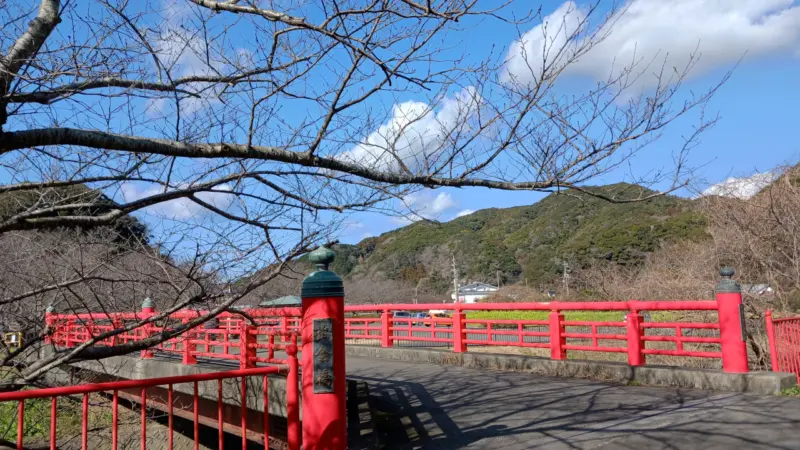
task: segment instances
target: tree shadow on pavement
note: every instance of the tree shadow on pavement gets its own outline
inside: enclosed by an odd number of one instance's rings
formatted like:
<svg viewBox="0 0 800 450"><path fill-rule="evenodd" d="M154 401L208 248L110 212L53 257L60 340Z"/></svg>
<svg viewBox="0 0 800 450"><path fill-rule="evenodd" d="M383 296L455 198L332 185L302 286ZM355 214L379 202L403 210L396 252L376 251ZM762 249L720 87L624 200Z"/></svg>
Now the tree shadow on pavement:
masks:
<svg viewBox="0 0 800 450"><path fill-rule="evenodd" d="M349 377L370 383L374 417L381 427L385 448L402 449L465 448L509 449L572 448L640 449L655 448L684 449L704 448L800 449L800 399L613 384L587 380L541 377L532 374L474 370L459 367L377 361L373 364L348 370Z"/></svg>

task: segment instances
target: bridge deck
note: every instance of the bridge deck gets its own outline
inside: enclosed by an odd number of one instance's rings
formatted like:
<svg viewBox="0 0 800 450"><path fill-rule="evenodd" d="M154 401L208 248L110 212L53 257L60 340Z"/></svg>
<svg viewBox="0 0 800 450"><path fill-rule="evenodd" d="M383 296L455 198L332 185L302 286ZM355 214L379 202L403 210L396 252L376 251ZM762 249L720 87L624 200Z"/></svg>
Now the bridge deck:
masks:
<svg viewBox="0 0 800 450"><path fill-rule="evenodd" d="M378 415L380 420L397 425L389 428L403 430L390 436L391 448L555 449L650 449L660 448L683 449L728 449L732 448L765 449L800 449L800 399L620 385L586 380L541 377L528 374L478 370L459 367L348 357L348 377L369 381L372 394L393 402L375 402L388 413Z"/></svg>

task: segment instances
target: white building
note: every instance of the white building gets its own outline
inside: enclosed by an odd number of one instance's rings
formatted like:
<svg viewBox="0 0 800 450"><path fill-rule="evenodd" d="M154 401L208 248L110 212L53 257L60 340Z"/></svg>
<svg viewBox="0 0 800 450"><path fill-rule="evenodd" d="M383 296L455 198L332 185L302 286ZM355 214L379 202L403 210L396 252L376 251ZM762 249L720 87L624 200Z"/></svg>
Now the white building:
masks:
<svg viewBox="0 0 800 450"><path fill-rule="evenodd" d="M474 303L481 299L485 298L490 294L497 291L498 287L485 283L472 283L458 288L458 300L454 292L451 294L451 298L454 302L465 303Z"/></svg>
<svg viewBox="0 0 800 450"><path fill-rule="evenodd" d="M742 284L741 287L742 293L749 294L755 296L766 296L773 295L774 291L772 287L768 284Z"/></svg>

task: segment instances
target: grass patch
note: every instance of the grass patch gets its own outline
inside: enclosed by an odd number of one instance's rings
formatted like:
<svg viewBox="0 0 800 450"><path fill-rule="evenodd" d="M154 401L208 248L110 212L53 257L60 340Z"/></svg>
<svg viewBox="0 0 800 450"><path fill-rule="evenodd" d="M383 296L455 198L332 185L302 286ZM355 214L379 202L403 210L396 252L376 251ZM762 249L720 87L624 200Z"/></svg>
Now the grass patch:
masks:
<svg viewBox="0 0 800 450"><path fill-rule="evenodd" d="M42 438L50 436L50 416L51 400L47 399L30 399L25 401L24 434L25 438ZM81 406L78 402L60 397L57 408L56 430L59 436L72 436L79 432L81 425ZM19 402L1 402L0 407L0 438L14 441L16 437L16 431L18 420L17 408ZM97 408L90 408L88 419L91 427L111 424L111 415L105 411L97 411Z"/></svg>
<svg viewBox="0 0 800 450"><path fill-rule="evenodd" d="M483 320L528 320L547 321L550 311L471 311L466 314L468 319ZM585 321L608 322L624 322L627 312L623 311L564 311L565 321ZM678 312L668 311L655 311L649 313L648 322L666 322L679 321L680 317Z"/></svg>
<svg viewBox="0 0 800 450"><path fill-rule="evenodd" d="M549 311L471 311L467 313L467 319L484 320L531 320L544 321L548 320ZM564 315L566 321L597 321L620 322L624 320L625 312L615 311L565 311Z"/></svg>
<svg viewBox="0 0 800 450"><path fill-rule="evenodd" d="M25 401L24 428L24 437L29 438L42 438L50 436L51 398L42 398L40 399L29 399ZM62 397L58 399L56 426L58 436L69 436L76 435L81 430L81 414L82 406L81 401L73 398ZM15 441L18 421L18 401L9 401L0 403L0 439ZM99 427L110 426L112 422L111 409L98 406L109 402L101 396L93 393L90 397L90 405L88 418L90 427ZM5 378L11 374L6 371L0 371L0 380Z"/></svg>
<svg viewBox="0 0 800 450"><path fill-rule="evenodd" d="M779 395L782 396L800 397L800 385L797 385L790 388L785 389L780 392Z"/></svg>

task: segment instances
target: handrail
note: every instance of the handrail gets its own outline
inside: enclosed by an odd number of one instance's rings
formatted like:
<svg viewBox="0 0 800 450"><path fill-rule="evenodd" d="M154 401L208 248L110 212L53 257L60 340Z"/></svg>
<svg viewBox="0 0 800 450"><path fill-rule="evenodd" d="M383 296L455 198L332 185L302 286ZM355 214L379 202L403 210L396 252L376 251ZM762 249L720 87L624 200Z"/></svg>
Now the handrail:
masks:
<svg viewBox="0 0 800 450"><path fill-rule="evenodd" d="M23 391L0 393L0 402L17 402L16 449L23 449L26 432L25 412L27 400L50 398L50 416L49 441L51 450L58 448L58 399L65 396L80 395L82 399L80 438L80 449L88 450L90 433L89 394L100 392L113 392L110 398L112 412L111 435L111 450L117 450L119 442L119 398L127 398L141 405L140 427L141 447L146 449L148 413L149 408L160 409L168 414L167 448L173 448L174 416L188 418L192 416L195 448L200 442L201 413L199 383L205 381L217 381L216 398L217 407L216 422L218 441L221 449L227 429L223 392L223 379L241 379L241 401L235 406L240 408L240 422L232 425L238 427L244 449L252 438L249 433L258 436L259 441L268 445L270 441L269 428L269 387L268 376L284 372L281 367L273 366L186 375L100 383L36 389ZM287 425L286 430L286 442L290 450L299 450L301 429L299 407L297 358L292 358L287 371L286 408ZM247 418L247 380L251 377L262 377L263 413L259 425L253 426ZM173 386L181 383L193 383L191 408L187 408L188 404L175 404ZM166 387L166 395L162 392L148 392L148 388L159 387Z"/></svg>
<svg viewBox="0 0 800 450"><path fill-rule="evenodd" d="M766 327L771 365L772 371L778 372L794 373L800 384L800 316L777 319L773 318L772 311L768 309L765 313Z"/></svg>
<svg viewBox="0 0 800 450"><path fill-rule="evenodd" d="M717 293L717 300L627 301L577 302L565 301L510 303L389 304L345 306L345 338L351 343L392 347L398 343L451 348L453 352L464 352L475 346L510 346L549 349L551 359L564 360L570 351L628 353L628 365L637 366L647 364L646 355L676 356L719 359L727 372L747 372L747 354L739 328L741 294ZM182 336L159 345L155 350L182 356L184 364L193 364L200 358L239 360L241 369L259 364L286 364L276 357L276 352L288 350L290 339L296 339L301 325L301 308L243 308L242 313L261 319L255 325L237 314L227 312L219 316L219 325L213 329L195 328ZM83 323L79 316L49 315L46 319L56 332L49 339L57 345L72 346L108 328L109 324L98 324L95 318L100 317L121 324L128 317L142 317L132 313L110 314L104 316L94 315ZM136 340L155 334L171 320L187 321L205 312L191 310L174 313L164 322L147 324L117 337L111 344ZM538 311L548 314L539 320L498 318L481 320L470 313L481 311L501 312L512 311L526 312ZM697 320L653 320L643 312L714 312L715 318L698 316ZM567 320L564 315L574 311L604 311L621 313L619 319L585 320ZM448 317L394 317L396 311L444 311ZM157 313L151 309L140 314L150 318ZM367 318L355 313L374 313L373 317ZM146 350L142 357L152 357L152 350Z"/></svg>
<svg viewBox="0 0 800 450"><path fill-rule="evenodd" d="M111 312L107 313L78 313L74 314L64 313L51 313L50 317L54 319L80 319L101 320L124 319L132 320L137 319L141 320L149 317L153 314L138 312ZM242 311L253 317L299 317L301 313L301 308L297 307L291 308L243 308ZM197 310L183 309L169 314L169 318L194 318L204 316L210 312L206 310ZM242 319L243 316L234 312L225 311L215 316L219 319L225 319L229 318Z"/></svg>
<svg viewBox="0 0 800 450"><path fill-rule="evenodd" d="M800 322L800 317L787 317L789 318L784 318L772 319L773 323L790 322L791 322L795 321Z"/></svg>
<svg viewBox="0 0 800 450"><path fill-rule="evenodd" d="M0 402L32 399L81 394L86 394L106 391L153 387L164 385L219 380L223 379L263 375L278 374L287 370L277 366L270 366L219 372L214 372L137 380L129 380L91 384L35 389L30 390L0 393Z"/></svg>
<svg viewBox="0 0 800 450"><path fill-rule="evenodd" d="M473 311L576 311L580 310L593 311L676 311L699 310L717 310L718 306L717 302L713 300L692 300L682 301L677 300L673 301L623 301L615 302L611 301L593 302L567 302L563 301L545 302L493 303L408 304L353 305L345 306L345 312L361 312L391 310L422 311L434 310Z"/></svg>

